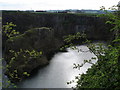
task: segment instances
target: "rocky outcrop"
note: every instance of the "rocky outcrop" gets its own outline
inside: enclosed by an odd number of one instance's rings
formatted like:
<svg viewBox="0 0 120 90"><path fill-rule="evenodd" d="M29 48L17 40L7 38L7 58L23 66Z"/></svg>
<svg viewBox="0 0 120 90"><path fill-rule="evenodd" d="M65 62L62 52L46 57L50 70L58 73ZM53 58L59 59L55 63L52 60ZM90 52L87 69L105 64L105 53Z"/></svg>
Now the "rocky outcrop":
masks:
<svg viewBox="0 0 120 90"><path fill-rule="evenodd" d="M2 14L3 18L3 22L1 23L5 24L7 22L12 22L17 25L16 30L17 30L22 33L23 33L27 30L32 28L41 27L50 27L54 29L54 36L58 38L62 38L62 36L71 34L75 34L77 32L86 32L89 39L93 39L98 40L96 39L103 40L108 40L110 37L111 36L109 30L110 26L106 24L105 25L106 18L102 17L97 17L97 15L81 14L77 13L79 14L60 13L38 13L20 12L10 12L8 11L4 12L4 10Z"/></svg>
<svg viewBox="0 0 120 90"><path fill-rule="evenodd" d="M12 80L10 81L16 82L21 80L28 75L36 68L40 66L43 66L49 63L49 61L47 57L53 52L54 52L60 48L63 44L63 42L58 39L54 37L54 30L49 28L43 27L41 28L37 28L26 31L25 33L9 39L6 44L5 53L5 59L7 63L7 70L6 72L7 76ZM24 72L27 72L25 76L24 73Z"/></svg>

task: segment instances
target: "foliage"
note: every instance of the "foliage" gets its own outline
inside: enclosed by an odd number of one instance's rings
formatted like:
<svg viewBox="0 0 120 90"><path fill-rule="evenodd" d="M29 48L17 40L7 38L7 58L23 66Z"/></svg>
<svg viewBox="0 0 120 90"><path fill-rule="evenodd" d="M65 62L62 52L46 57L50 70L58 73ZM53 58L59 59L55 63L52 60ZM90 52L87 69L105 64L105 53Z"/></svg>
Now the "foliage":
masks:
<svg viewBox="0 0 120 90"><path fill-rule="evenodd" d="M112 26L114 27L110 30L113 32L113 37L114 37L111 43L106 47L108 48L104 48L101 44L96 46L96 45L88 43L88 47L92 53L93 52L96 55L98 59L97 63L93 64L91 68L89 68L86 74L81 74L81 75L76 77L77 81L76 89L78 89L78 90L82 88L107 88L120 89L120 88L119 84L120 86L119 78L120 80L119 72L120 64L119 66L120 54L120 17L118 16L119 12L112 13L108 13L103 6L102 9L103 10L107 13L103 15L99 15L101 16L105 16L108 17L108 21L105 22L108 24L114 25ZM84 63L80 65L81 64L74 64L74 68L78 68L82 67L85 63L90 63L90 61L96 58L92 57L94 58L90 58L92 59L90 60L84 60ZM69 82L66 83L69 84L73 82L71 81Z"/></svg>
<svg viewBox="0 0 120 90"><path fill-rule="evenodd" d="M27 50L19 49L19 51L9 50L10 58L9 62L7 62L6 67L3 67L7 69L6 70L5 74L7 74L7 76L8 76L10 80L6 80L6 79L2 82L4 82L3 88L8 88L12 86L12 87L17 88L15 84L12 82L11 83L11 79L17 80L19 81L21 80L21 76L23 77L27 77L31 75L28 73L28 72L20 70L21 69L23 69L16 66L21 66L19 62L19 65L17 65L16 61L18 62L25 61L21 63L23 66L28 63L30 62L30 58L35 58L33 59L40 58L42 54L42 51L39 52L35 50ZM11 22L9 23L8 23L5 25L3 25L3 30L2 32L4 37L7 37L7 40L12 40L12 38L17 38L17 34L18 36L19 34L20 33L13 29L13 28L17 26L15 25ZM19 61L20 57L21 59L23 60Z"/></svg>
<svg viewBox="0 0 120 90"><path fill-rule="evenodd" d="M24 68L24 65L29 65L29 62L32 62L30 60L34 59L35 61L38 57L39 59L42 55L42 54L41 50L40 52L33 50L32 51L20 49L18 52L12 51L14 50L9 50L9 52L10 52L12 56L9 63L6 65L6 73L8 74L9 78L14 80L21 81L23 77L27 77L31 75L27 72L23 70L19 70ZM15 64L17 64L18 62L19 66ZM20 61L18 60L23 59Z"/></svg>
<svg viewBox="0 0 120 90"><path fill-rule="evenodd" d="M20 33L13 29L13 28L17 26L11 22L9 24L7 21L6 25L3 25L2 33L3 32L2 34L6 36L8 37L6 38L10 38L15 36L19 34Z"/></svg>
<svg viewBox="0 0 120 90"><path fill-rule="evenodd" d="M13 53L15 58L16 58L20 55L22 55L20 54L25 55L22 57L32 57L36 58L37 57L41 57L42 53L42 51L39 52L34 50L31 51L27 50L20 49L18 52L12 51L14 50L9 50L10 53Z"/></svg>
<svg viewBox="0 0 120 90"><path fill-rule="evenodd" d="M80 32L78 32L74 35L72 35L64 36L64 41L68 43L71 42L72 42L72 40L84 38L86 38L86 35L84 33L80 34Z"/></svg>
<svg viewBox="0 0 120 90"><path fill-rule="evenodd" d="M80 79L79 79L77 83L78 83L77 86L78 90L80 88L111 88L109 87L113 88L117 88L119 87L119 83L118 81L120 77L118 73L118 62L119 52L120 54L119 50L120 48L118 49L115 48L117 47L110 47L107 51L106 49L106 54L100 57L99 58L97 63L95 64L93 64L92 68L88 69L87 74L82 74Z"/></svg>
<svg viewBox="0 0 120 90"><path fill-rule="evenodd" d="M66 44L62 47L60 49L61 51L69 47L72 49L76 49L78 48L74 46L74 44L78 44L80 41L82 45L83 44L87 43L88 40L86 38L86 34L78 32L76 34L72 35L68 35L63 37L64 41Z"/></svg>
<svg viewBox="0 0 120 90"><path fill-rule="evenodd" d="M111 29L115 31L114 35L115 34L114 38L116 38L112 41L116 41L117 44L110 45L109 44L108 49L105 50L104 55L97 55L98 59L98 61L94 66L93 64L92 68L87 71L87 74L82 74L80 79L79 79L77 83L78 83L77 86L78 89L83 88L113 88L117 89L120 88L119 85L119 81L120 77L118 73L118 66L119 68L118 62L120 55L120 43L118 42L120 38L119 35L118 31L120 30L120 19L117 15L110 13L106 14L110 19L110 21L105 22L113 25L115 26ZM99 49L100 52L102 52L104 51ZM94 51L96 51L95 48Z"/></svg>
<svg viewBox="0 0 120 90"><path fill-rule="evenodd" d="M2 88L9 88L11 86L15 88L17 88L17 86L9 80L3 80L2 83Z"/></svg>
<svg viewBox="0 0 120 90"><path fill-rule="evenodd" d="M6 25L3 25L2 30L2 36L6 38L6 40L12 37L19 35L19 31L18 33L15 29L14 31L14 27L16 27L16 25L11 22L9 24L7 21ZM9 80L3 79L2 84L4 85L1 87L5 88L9 88L7 87L14 86L12 87L16 88L16 85ZM6 67L2 66L2 68L4 68L8 67L6 64ZM3 59L4 61L4 58Z"/></svg>

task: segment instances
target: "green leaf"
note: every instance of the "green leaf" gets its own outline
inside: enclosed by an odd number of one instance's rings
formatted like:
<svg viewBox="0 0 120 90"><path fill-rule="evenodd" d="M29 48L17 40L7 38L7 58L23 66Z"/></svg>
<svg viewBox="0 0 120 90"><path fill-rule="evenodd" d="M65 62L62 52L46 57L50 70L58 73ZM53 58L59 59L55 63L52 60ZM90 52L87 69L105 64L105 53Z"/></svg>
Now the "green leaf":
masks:
<svg viewBox="0 0 120 90"><path fill-rule="evenodd" d="M25 75L29 74L27 72L23 72L24 76Z"/></svg>

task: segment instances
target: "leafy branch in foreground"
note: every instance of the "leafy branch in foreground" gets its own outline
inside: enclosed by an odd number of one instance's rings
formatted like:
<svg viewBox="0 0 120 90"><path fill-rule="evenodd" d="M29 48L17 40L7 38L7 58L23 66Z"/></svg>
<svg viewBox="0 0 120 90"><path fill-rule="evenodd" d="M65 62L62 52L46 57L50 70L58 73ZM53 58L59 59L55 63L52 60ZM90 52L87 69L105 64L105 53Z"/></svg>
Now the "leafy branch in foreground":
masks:
<svg viewBox="0 0 120 90"><path fill-rule="evenodd" d="M34 60L32 59L36 60L36 58L40 58L42 54L42 51L39 52L35 50L26 50L20 49L19 51L9 50L8 54L9 53L10 54L9 57L11 58L7 59L7 57L5 57L5 61L7 61L7 62L6 66L2 67L6 69L5 74L8 76L9 80L7 79L8 80L4 79L3 82L3 88L8 88L12 86L12 87L17 88L15 84L14 83L10 81L12 79L16 80L21 81L21 77L26 77L30 76L29 72L28 72L24 70L20 69L20 67L24 67L24 65L28 65L28 63L33 62L29 60ZM15 29L14 31L14 27L16 27L16 25L15 25L11 22L9 23L8 23L5 25L3 25L3 29L2 34L3 32L3 37L5 37L7 41L8 40L12 38L13 36L15 39L18 34L19 36L19 31L18 33ZM20 64L18 68L17 66L18 66L16 62L16 61L18 62L22 62L18 64ZM23 59L20 61L19 58ZM24 62L21 61L24 60Z"/></svg>
<svg viewBox="0 0 120 90"><path fill-rule="evenodd" d="M64 46L60 48L61 51L69 47L72 49L77 49L79 52L79 49L74 45L77 44L76 45L81 42L81 44L89 43L88 42L88 41L86 37L86 34L78 32L76 34L72 35L68 35L63 37L65 44ZM77 41L78 42L76 42L76 41Z"/></svg>
<svg viewBox="0 0 120 90"><path fill-rule="evenodd" d="M9 24L7 21L6 25L3 25L2 28L2 35L4 39L3 38L4 42L2 43L6 42L6 40L10 39L12 37L19 35L19 34L20 33L13 29L17 26L11 22ZM2 87L5 88L10 88L8 87L13 86L15 89L17 86L9 80L5 78L7 76L4 76L4 79L2 81ZM9 65L6 65L6 67L4 66L2 66L2 69L5 68ZM3 45L4 45L4 44L3 43ZM3 59L4 61L4 58ZM13 59L13 58L12 57L12 59Z"/></svg>
<svg viewBox="0 0 120 90"><path fill-rule="evenodd" d="M89 68L87 72L85 73L87 74L82 74L78 76L75 78L77 83L77 84L75 88L79 90L79 89L84 88L107 88L120 89L120 88L119 84L120 86L119 78L120 80L119 70L120 66L119 62L120 58L120 17L118 16L120 13L120 12L110 13L106 11L106 14L105 14L101 16L105 16L108 17L108 21L105 22L109 24L110 24L114 27L110 30L113 32L113 37L114 37L110 44L110 45L107 46L107 48L103 48L103 46L102 45L98 45L98 46L88 43L89 44L88 47L92 53L93 52L96 55L98 59L97 63L93 64L91 68ZM86 62L88 63L92 60L85 60L83 64L79 65L81 64L74 64L75 67L73 68L79 68L83 66ZM69 82L66 83L69 84L73 82L74 81L71 81ZM105 10L104 6L103 9L104 10ZM94 60L94 57L93 58Z"/></svg>
<svg viewBox="0 0 120 90"><path fill-rule="evenodd" d="M118 69L120 66L118 63L120 58L120 41L119 43L120 35L120 19L117 15L117 14L112 13L108 13L106 14L105 14L109 19L109 21L105 22L113 25L114 27L110 30L114 30L114 38L112 43L112 45L108 45L108 49L102 50L99 52L97 58L98 56L98 61L94 66L93 64L92 68L88 69L87 74L83 74L82 73L81 78L78 79L76 88L78 89L83 88L111 88L118 89L120 88L119 86L120 82L119 81L120 77L119 74ZM101 52L102 52L103 52L104 50L104 55L100 55ZM96 51L94 48L92 51ZM115 40L115 43L113 43L114 42Z"/></svg>
<svg viewBox="0 0 120 90"><path fill-rule="evenodd" d="M2 30L2 34L6 36L8 38L14 37L15 36L19 34L19 32L15 30L14 31L14 27L16 27L16 25L11 22L9 24L7 21L6 25L3 25Z"/></svg>
<svg viewBox="0 0 120 90"><path fill-rule="evenodd" d="M42 56L42 52L41 51L39 52L34 50L30 51L31 50L25 50L21 49L17 52L13 51L14 50L9 50L9 53L11 53L11 60L9 62L6 66L6 72L8 75L10 79L12 79L20 81L22 80L21 77L27 77L31 75L27 72L23 70L23 71L20 70L20 66L29 65L29 64L31 61L29 60L35 59L36 61L36 58L40 58ZM15 65L16 60L18 62L20 62L19 59L19 58L24 59L24 62L21 61L21 63L19 66L19 67ZM19 73L18 75L18 72L21 72L21 74Z"/></svg>

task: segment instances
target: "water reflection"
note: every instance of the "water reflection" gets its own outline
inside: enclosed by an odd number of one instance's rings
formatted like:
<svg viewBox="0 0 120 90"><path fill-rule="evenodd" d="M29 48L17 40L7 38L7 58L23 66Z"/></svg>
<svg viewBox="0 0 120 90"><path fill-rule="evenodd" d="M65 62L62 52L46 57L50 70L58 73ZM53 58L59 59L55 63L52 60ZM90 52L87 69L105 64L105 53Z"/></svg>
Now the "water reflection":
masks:
<svg viewBox="0 0 120 90"><path fill-rule="evenodd" d="M76 83L70 84L72 85L67 85L67 82L75 79L75 75L76 76L79 74L85 73L87 69L91 67L91 64L85 64L80 70L76 69L73 69L73 63L84 63L82 62L86 59L91 59L91 57L95 57L96 56L92 53L88 52L82 52L77 50L75 50L68 48L68 52L60 52L54 55L54 56L50 62L51 63L47 66L39 70L39 72L35 76L24 81L19 84L19 87L22 88L69 88L73 86L75 86ZM80 45L82 46L78 46L78 48L80 51L80 49L84 51L88 51L89 49L84 45ZM94 63L97 61L91 61Z"/></svg>

